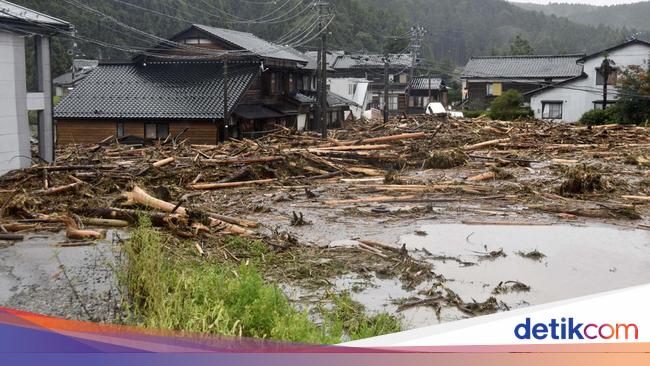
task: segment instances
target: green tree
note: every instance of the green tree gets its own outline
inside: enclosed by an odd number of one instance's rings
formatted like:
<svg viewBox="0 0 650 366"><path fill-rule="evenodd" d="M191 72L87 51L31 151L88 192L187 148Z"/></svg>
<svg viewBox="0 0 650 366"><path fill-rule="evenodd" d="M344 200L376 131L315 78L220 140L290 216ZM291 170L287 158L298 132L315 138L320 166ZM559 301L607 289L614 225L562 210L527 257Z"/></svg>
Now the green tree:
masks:
<svg viewBox="0 0 650 366"><path fill-rule="evenodd" d="M510 55L530 55L536 52L527 39L521 37L521 35L517 35L513 40L510 47Z"/></svg>
<svg viewBox="0 0 650 366"><path fill-rule="evenodd" d="M617 87L619 95L616 105L614 107L620 123L635 123L637 124L650 122L650 62L644 66L632 65L625 70Z"/></svg>
<svg viewBox="0 0 650 366"><path fill-rule="evenodd" d="M389 36L387 36L384 42L384 53L393 54L403 53L409 45L409 41L408 36L405 36L406 31L401 27L399 27L394 29Z"/></svg>

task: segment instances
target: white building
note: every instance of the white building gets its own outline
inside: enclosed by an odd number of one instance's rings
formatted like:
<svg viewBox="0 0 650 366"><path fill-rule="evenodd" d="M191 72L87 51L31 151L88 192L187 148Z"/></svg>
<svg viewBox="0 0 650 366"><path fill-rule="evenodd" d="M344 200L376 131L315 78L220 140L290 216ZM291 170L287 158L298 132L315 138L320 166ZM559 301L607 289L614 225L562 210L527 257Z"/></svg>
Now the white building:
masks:
<svg viewBox="0 0 650 366"><path fill-rule="evenodd" d="M0 176L11 170L29 167L31 163L31 149L30 140L31 134L28 121L28 110L38 112L38 126L39 156L48 163L54 160L54 131L52 121L52 84L50 58L50 36L60 32L67 32L73 30L69 23L60 20L5 1L0 0ZM36 67L38 90L32 93L27 93L27 83L25 41L25 37L33 37L36 48Z"/></svg>
<svg viewBox="0 0 650 366"><path fill-rule="evenodd" d="M603 100L604 78L599 71L605 56L614 62L615 71L608 80L608 92L607 105L614 104L618 96L616 88L617 80L625 69L632 65L646 66L650 58L650 43L634 39L591 55L585 56L577 61L584 67L582 75L561 82L543 87L525 94L531 98L531 107L535 113L535 118L566 122L578 122L585 112L597 108L602 108Z"/></svg>
<svg viewBox="0 0 650 366"><path fill-rule="evenodd" d="M372 102L372 97L369 91L370 81L364 78L344 77L331 77L327 79L329 90L332 92L356 103L356 106L350 106L350 112L346 112L346 119L351 112L357 120L362 117L363 113L366 109L366 106Z"/></svg>

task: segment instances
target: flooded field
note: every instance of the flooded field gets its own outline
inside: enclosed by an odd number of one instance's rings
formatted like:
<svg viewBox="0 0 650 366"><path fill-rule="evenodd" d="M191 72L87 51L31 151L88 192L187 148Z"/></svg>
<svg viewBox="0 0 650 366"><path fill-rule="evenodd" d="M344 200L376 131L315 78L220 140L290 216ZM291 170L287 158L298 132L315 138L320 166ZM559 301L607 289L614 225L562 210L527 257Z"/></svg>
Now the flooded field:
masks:
<svg viewBox="0 0 650 366"><path fill-rule="evenodd" d="M467 302L484 302L492 296L509 308L515 308L551 302L647 283L650 279L650 231L621 229L620 227L603 225L577 226L566 225L524 226L443 224L422 226L416 234L403 235L398 244L405 244L412 254L432 263L437 277L434 281L421 284L413 291L404 290L401 282L395 279L373 279L370 283L355 277L340 278L336 287L349 289L355 298L373 310L397 311L399 303L407 299L427 299L442 286L450 289ZM401 312L407 326L412 328L460 319L468 316L456 308L443 306L438 316L434 307L424 305L410 308Z"/></svg>

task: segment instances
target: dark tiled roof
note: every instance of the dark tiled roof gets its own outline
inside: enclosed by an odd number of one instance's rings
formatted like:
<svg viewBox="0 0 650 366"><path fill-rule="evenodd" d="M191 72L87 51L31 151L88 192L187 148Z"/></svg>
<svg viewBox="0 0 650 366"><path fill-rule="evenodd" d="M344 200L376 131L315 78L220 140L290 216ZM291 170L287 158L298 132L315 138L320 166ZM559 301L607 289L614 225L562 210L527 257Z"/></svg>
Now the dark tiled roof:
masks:
<svg viewBox="0 0 650 366"><path fill-rule="evenodd" d="M221 63L209 62L156 62L142 66L134 64L102 65L90 73L54 110L54 118L110 118L203 119L223 119L223 67ZM234 66L231 62L229 66L229 100L230 108L234 107L259 71L259 63L240 63Z"/></svg>
<svg viewBox="0 0 650 366"><path fill-rule="evenodd" d="M429 87L431 87L431 90L439 90L443 84L442 78L414 77L411 82L409 86L411 90L429 90ZM429 82L430 79L430 84Z"/></svg>
<svg viewBox="0 0 650 366"><path fill-rule="evenodd" d="M251 33L243 32L197 24L192 25L199 29L242 49L247 50L262 57L287 60L303 63L309 62L300 52L288 46L275 44L260 38Z"/></svg>
<svg viewBox="0 0 650 366"><path fill-rule="evenodd" d="M582 66L576 62L584 55L571 55L549 56L535 55L533 56L498 56L474 57L469 60L462 75L463 78L491 78L495 79L502 78L569 78L579 76L582 72Z"/></svg>

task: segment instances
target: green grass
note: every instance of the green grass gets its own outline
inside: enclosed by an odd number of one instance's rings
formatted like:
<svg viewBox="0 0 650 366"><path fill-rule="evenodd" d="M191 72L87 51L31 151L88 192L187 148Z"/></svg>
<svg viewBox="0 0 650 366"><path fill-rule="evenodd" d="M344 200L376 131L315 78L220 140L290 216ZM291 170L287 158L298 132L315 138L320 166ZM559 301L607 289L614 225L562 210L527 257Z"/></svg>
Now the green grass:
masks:
<svg viewBox="0 0 650 366"><path fill-rule="evenodd" d="M321 309L322 324L318 324L309 318L308 314L295 309L281 290L275 285L266 283L257 269L255 260L241 265L201 263L185 259L176 259L163 245L165 237L144 219L125 246L126 260L125 267L119 277L127 293L127 323L157 329L169 329L193 332L291 341L315 344L332 344L348 339L360 339L395 332L401 329L398 320L387 314L367 316L363 305L355 302L348 295L334 296L332 310ZM229 245L240 248L249 247L252 259L272 255L267 247L261 242L233 239Z"/></svg>

